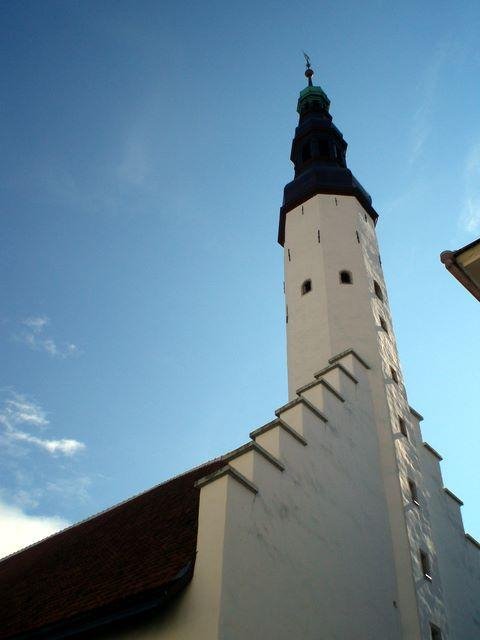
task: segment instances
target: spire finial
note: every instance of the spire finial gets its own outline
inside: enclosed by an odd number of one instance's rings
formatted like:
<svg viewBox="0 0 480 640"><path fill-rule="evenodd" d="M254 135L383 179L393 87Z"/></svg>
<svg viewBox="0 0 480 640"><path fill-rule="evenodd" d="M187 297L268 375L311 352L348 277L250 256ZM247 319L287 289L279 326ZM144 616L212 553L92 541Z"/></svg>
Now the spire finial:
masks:
<svg viewBox="0 0 480 640"><path fill-rule="evenodd" d="M303 52L304 58L305 58L306 66L305 76L307 77L308 81L308 86L313 86L312 83L312 76L314 75L314 71L311 69L311 65L310 58L306 52Z"/></svg>

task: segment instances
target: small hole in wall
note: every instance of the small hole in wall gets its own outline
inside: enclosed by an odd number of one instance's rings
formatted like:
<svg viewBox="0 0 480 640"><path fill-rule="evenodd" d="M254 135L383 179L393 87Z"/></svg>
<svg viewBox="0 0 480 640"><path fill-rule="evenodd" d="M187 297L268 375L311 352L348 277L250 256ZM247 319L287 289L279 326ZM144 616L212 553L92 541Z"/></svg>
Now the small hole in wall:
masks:
<svg viewBox="0 0 480 640"><path fill-rule="evenodd" d="M384 318L380 316L379 319L380 325L383 330L388 334L388 327L386 322Z"/></svg>
<svg viewBox="0 0 480 640"><path fill-rule="evenodd" d="M312 283L310 279L308 279L304 281L301 287L301 294L304 295L312 290Z"/></svg>
<svg viewBox="0 0 480 640"><path fill-rule="evenodd" d="M304 207L302 204L301 209L301 214L304 215Z"/></svg>
<svg viewBox="0 0 480 640"><path fill-rule="evenodd" d="M321 240L320 237L320 230L317 230L317 238L319 244Z"/></svg>
<svg viewBox="0 0 480 640"><path fill-rule="evenodd" d="M383 292L380 286L376 280L374 280L374 290L377 297L379 299L382 301L384 300Z"/></svg>
<svg viewBox="0 0 480 640"><path fill-rule="evenodd" d="M346 270L342 270L339 275L341 284L353 284L352 273Z"/></svg>
<svg viewBox="0 0 480 640"><path fill-rule="evenodd" d="M335 204L337 207L338 205L338 201L336 197L334 198Z"/></svg>
<svg viewBox="0 0 480 640"><path fill-rule="evenodd" d="M290 249L287 250L288 256L288 261L291 261L291 256Z"/></svg>
<svg viewBox="0 0 480 640"><path fill-rule="evenodd" d="M398 384L399 381L397 372L396 371L393 367L390 367L391 376L394 382Z"/></svg>

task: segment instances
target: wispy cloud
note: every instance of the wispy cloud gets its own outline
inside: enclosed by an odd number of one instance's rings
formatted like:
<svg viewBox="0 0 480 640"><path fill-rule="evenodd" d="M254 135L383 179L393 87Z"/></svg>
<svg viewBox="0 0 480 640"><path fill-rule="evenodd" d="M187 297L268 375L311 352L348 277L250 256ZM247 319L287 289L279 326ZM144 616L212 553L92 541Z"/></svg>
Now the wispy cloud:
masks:
<svg viewBox="0 0 480 640"><path fill-rule="evenodd" d="M3 428L4 437L10 442L23 443L34 446L54 455L59 455L71 456L85 449L85 444L77 440L68 438L56 439L51 439L39 436L26 431L24 427L45 429L49 424L46 414L42 408L36 403L27 399L24 395L11 391L0 407L0 424Z"/></svg>
<svg viewBox="0 0 480 640"><path fill-rule="evenodd" d="M423 152L426 143L432 130L432 124L435 102L435 98L439 84L441 73L447 59L451 46L448 41L444 41L437 48L432 58L427 66L421 79L422 85L418 107L414 113L411 132L411 148L409 160L411 166L419 159Z"/></svg>
<svg viewBox="0 0 480 640"><path fill-rule="evenodd" d="M480 140L473 145L468 154L465 163L464 175L465 183L465 196L463 208L459 221L459 225L462 231L471 234L477 233L480 228Z"/></svg>
<svg viewBox="0 0 480 640"><path fill-rule="evenodd" d="M80 351L76 345L72 343L58 343L51 336L47 335L46 330L50 323L49 317L44 316L32 316L21 321L20 328L14 336L17 340L33 350L47 353L49 356L64 359L72 356L79 355Z"/></svg>
<svg viewBox="0 0 480 640"><path fill-rule="evenodd" d="M30 515L20 508L16 506L9 504L0 499L0 529L2 533L0 537L0 557L3 557L42 539L68 526L69 522L58 516Z"/></svg>

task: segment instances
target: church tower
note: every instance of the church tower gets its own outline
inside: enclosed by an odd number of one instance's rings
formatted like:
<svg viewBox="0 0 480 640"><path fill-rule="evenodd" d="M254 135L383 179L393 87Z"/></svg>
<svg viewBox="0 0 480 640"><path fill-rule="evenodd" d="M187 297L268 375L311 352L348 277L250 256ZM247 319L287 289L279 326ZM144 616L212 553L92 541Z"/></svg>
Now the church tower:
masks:
<svg viewBox="0 0 480 640"><path fill-rule="evenodd" d="M375 228L378 218L370 196L349 170L346 158L347 143L333 121L330 112L330 101L323 89L312 82L314 73L306 56L308 86L300 92L297 107L299 117L290 157L295 169L294 179L286 185L280 214L278 240L284 249L284 287L285 295L289 399L293 400L312 386L312 382L345 356L352 353L367 366L376 435L395 566L398 608L403 638L447 638L448 612L439 572L422 462L423 446L419 424L422 418L408 403L399 359ZM448 637L462 639L454 633Z"/></svg>

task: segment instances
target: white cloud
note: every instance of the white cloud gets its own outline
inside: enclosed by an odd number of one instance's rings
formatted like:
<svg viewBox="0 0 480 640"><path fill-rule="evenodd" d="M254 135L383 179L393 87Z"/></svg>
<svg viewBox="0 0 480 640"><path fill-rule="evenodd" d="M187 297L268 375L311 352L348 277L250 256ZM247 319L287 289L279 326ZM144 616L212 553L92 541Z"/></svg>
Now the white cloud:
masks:
<svg viewBox="0 0 480 640"><path fill-rule="evenodd" d="M78 348L74 343L68 343L58 344L52 337L45 334L45 329L50 323L49 317L44 316L35 316L24 319L21 323L22 326L19 332L15 334L15 338L33 350L45 352L52 357L63 359L79 354L80 352Z"/></svg>
<svg viewBox="0 0 480 640"><path fill-rule="evenodd" d="M6 556L46 537L68 526L71 524L59 516L45 516L29 515L19 508L8 504L0 499L0 530L2 534L0 537L0 557Z"/></svg>
<svg viewBox="0 0 480 640"><path fill-rule="evenodd" d="M54 455L61 454L67 456L72 456L85 449L85 444L77 440L65 438L59 439L48 439L26 432L21 426L26 425L44 429L48 426L49 422L43 409L36 403L29 400L23 395L10 390L9 395L0 406L0 423L3 427L5 437L11 441L22 442L36 446Z"/></svg>
<svg viewBox="0 0 480 640"><path fill-rule="evenodd" d="M470 150L466 158L464 174L465 184L465 199L462 213L459 220L459 224L462 230L470 234L476 233L480 228L480 142L477 142Z"/></svg>
<svg viewBox="0 0 480 640"><path fill-rule="evenodd" d="M23 320L22 324L28 327L33 331L37 333L41 331L49 322L48 318L44 316L40 316L38 317L31 317Z"/></svg>

